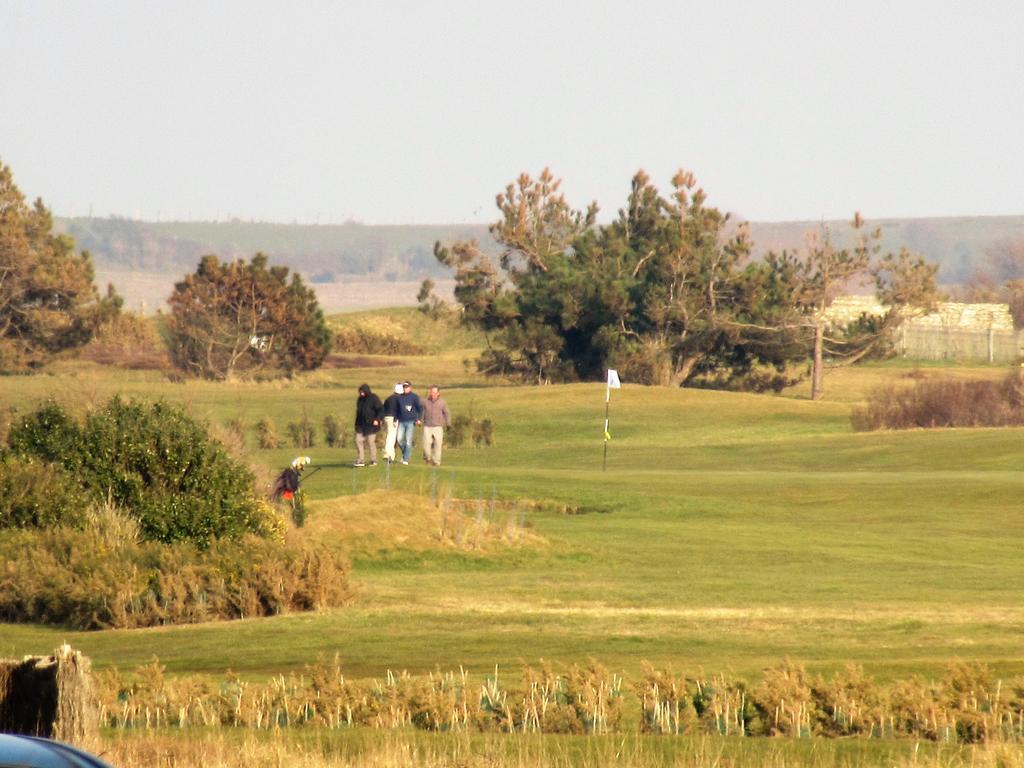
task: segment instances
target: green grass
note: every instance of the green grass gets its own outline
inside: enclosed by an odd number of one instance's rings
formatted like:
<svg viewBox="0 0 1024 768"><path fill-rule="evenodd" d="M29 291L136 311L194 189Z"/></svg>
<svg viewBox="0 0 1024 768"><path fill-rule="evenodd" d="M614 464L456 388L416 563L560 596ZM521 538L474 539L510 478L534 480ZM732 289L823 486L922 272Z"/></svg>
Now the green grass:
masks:
<svg viewBox="0 0 1024 768"><path fill-rule="evenodd" d="M644 660L686 671L730 672L749 677L788 656L824 672L855 661L881 679L936 673L953 658L984 661L1003 674L1024 674L1021 546L1024 541L1024 431L1018 428L855 434L849 425L850 407L881 382L906 380L907 366L881 364L833 373L824 402L809 402L799 389L783 397L626 386L613 394L607 471L601 471L604 386L592 383L548 387L488 386L453 354L318 372L292 382L256 384L166 383L153 375L64 364L41 376L0 378L0 400L22 409L50 394L84 407L116 392L183 402L196 414L220 423L240 416L249 426L269 414L283 435L286 422L307 413L317 425L328 412L350 422L358 383L366 380L382 391L397 377L440 383L454 413L469 412L495 421L495 447L452 450L436 474L416 461L411 467L351 469L352 449L303 449L325 468L304 486L314 501L385 487L489 499L549 499L580 504L587 515L530 512L528 522L548 545L493 553L409 552L398 546L356 556L354 578L361 588L355 605L322 614L160 629L82 633L52 628L0 625L0 657L45 652L65 640L93 657L95 666L130 668L157 656L173 672L237 672L254 677L294 669L337 652L351 677L379 676L387 668L420 672L463 665L476 672L546 658L563 665L592 657L633 675ZM286 465L299 450L252 451L253 460L271 470ZM999 376L1000 369L929 369L929 375Z"/></svg>

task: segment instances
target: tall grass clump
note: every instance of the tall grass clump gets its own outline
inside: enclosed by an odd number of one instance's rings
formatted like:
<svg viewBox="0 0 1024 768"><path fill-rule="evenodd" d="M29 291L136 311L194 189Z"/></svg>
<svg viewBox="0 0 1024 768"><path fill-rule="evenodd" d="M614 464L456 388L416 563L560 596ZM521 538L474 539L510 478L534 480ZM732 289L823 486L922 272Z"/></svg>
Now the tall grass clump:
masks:
<svg viewBox="0 0 1024 768"><path fill-rule="evenodd" d="M235 453L239 455L244 454L246 447L246 425L244 419L237 417L228 421L224 427L224 435L230 441Z"/></svg>
<svg viewBox="0 0 1024 768"><path fill-rule="evenodd" d="M448 430L446 438L446 447L453 448L459 448L471 440L475 448L494 446L494 426L491 419L478 419L469 414L459 414L452 418L452 423Z"/></svg>
<svg viewBox="0 0 1024 768"><path fill-rule="evenodd" d="M385 318L379 318L372 322L361 322L350 325L336 325L333 330L335 342L335 348L338 352L383 355L403 354L408 355L423 355L428 350L411 340L403 327L387 322Z"/></svg>
<svg viewBox="0 0 1024 768"><path fill-rule="evenodd" d="M853 427L859 431L945 427L984 427L1017 426L1024 424L1024 376L1015 372L999 381L975 381L952 379L919 380L911 387L886 386L873 391L865 406L854 409L851 417Z"/></svg>
<svg viewBox="0 0 1024 768"><path fill-rule="evenodd" d="M284 445L277 433L273 420L268 417L264 417L259 420L256 425L257 438L260 449L269 450L280 448Z"/></svg>
<svg viewBox="0 0 1024 768"><path fill-rule="evenodd" d="M336 417L332 415L328 415L323 418L322 424L325 442L328 447L335 448L342 448L347 447L349 436L348 431L341 426Z"/></svg>
<svg viewBox="0 0 1024 768"><path fill-rule="evenodd" d="M296 422L290 422L287 426L287 431L292 443L292 447L303 449L311 448L315 446L316 438L316 431L315 426L305 413L300 420Z"/></svg>
<svg viewBox="0 0 1024 768"><path fill-rule="evenodd" d="M161 337L153 321L132 313L118 313L101 324L92 339L78 354L81 358L98 364L136 370L150 370L169 371L172 366L166 343Z"/></svg>
<svg viewBox="0 0 1024 768"><path fill-rule="evenodd" d="M646 661L643 665L643 677L634 687L641 704L640 732L662 735L679 735L690 732L696 727L697 715L693 702L694 694L686 678L674 675L671 671L658 671Z"/></svg>
<svg viewBox="0 0 1024 768"><path fill-rule="evenodd" d="M351 597L348 560L339 553L284 534L284 526L267 507L267 536L247 535L238 540L217 539L203 549L188 541L165 544L144 540L138 522L111 505L91 508L85 525L79 530L67 527L8 531L0 540L0 621L62 625L82 629L129 628L275 615L342 605Z"/></svg>

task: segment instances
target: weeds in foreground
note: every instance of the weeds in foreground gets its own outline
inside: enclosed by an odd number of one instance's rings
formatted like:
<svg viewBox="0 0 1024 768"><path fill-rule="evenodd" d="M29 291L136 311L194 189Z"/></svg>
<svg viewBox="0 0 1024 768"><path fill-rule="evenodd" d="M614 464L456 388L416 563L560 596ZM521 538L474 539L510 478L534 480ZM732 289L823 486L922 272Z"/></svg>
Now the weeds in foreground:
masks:
<svg viewBox="0 0 1024 768"><path fill-rule="evenodd" d="M810 676L801 664L788 661L767 670L758 686L723 677L686 677L645 666L641 680L631 686L595 661L558 671L547 664L522 669L509 685L496 669L481 680L463 669L420 676L388 671L381 680L349 681L337 661L308 666L302 674L280 675L264 683L246 682L232 675L220 683L198 676L166 678L157 659L129 676L111 670L98 675L102 702L101 722L110 728L208 728L225 726L261 730L309 726L334 730L362 727L378 730L413 729L431 732L569 734L596 736L636 732L669 735L775 736L798 740L820 737L870 740L899 738L955 744L1024 742L1024 680L998 682L984 665L953 663L942 680L926 682L916 678L881 687L853 666L828 679ZM641 707L639 727L623 719L630 690Z"/></svg>

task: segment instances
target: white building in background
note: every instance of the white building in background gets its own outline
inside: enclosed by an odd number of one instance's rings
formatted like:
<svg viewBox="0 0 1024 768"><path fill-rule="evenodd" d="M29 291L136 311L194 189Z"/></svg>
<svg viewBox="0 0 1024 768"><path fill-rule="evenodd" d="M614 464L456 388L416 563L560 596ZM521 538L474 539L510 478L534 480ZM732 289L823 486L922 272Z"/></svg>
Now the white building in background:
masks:
<svg viewBox="0 0 1024 768"><path fill-rule="evenodd" d="M1015 329L1012 315L1007 304L981 303L940 302L932 312L915 315L904 321L897 332L896 349L902 356L913 359L948 360L970 360L994 362L1015 362L1024 357L1022 334ZM881 317L889 310L872 296L845 295L837 297L826 311L826 316L835 327L844 327L855 321L864 314Z"/></svg>

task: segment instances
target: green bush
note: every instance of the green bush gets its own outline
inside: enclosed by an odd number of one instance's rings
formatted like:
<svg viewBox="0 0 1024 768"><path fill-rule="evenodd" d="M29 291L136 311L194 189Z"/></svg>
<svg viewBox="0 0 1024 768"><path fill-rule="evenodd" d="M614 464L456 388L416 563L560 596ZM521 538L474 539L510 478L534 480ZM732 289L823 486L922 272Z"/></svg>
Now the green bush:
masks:
<svg viewBox="0 0 1024 768"><path fill-rule="evenodd" d="M491 419L477 419L471 415L459 414L453 417L451 425L448 429L446 436L446 445L451 448L459 448L471 439L473 446L477 448L494 446L494 427Z"/></svg>
<svg viewBox="0 0 1024 768"><path fill-rule="evenodd" d="M451 426L448 429L446 437L447 448L457 448L464 444L468 433L472 424L472 420L467 416L463 414L459 414L453 417Z"/></svg>
<svg viewBox="0 0 1024 768"><path fill-rule="evenodd" d="M485 446L489 447L493 445L493 422L489 419L484 419L474 423L473 428L473 441L474 447L478 447Z"/></svg>
<svg viewBox="0 0 1024 768"><path fill-rule="evenodd" d="M347 437L336 418L332 414L324 417L322 424L324 432L326 446L334 448L341 447L345 447L347 442Z"/></svg>
<svg viewBox="0 0 1024 768"><path fill-rule="evenodd" d="M78 484L61 468L50 463L30 458L21 459L11 456L0 457L0 529L15 528L40 528L58 525L81 526L88 501L87 496Z"/></svg>
<svg viewBox="0 0 1024 768"><path fill-rule="evenodd" d="M254 477L248 469L230 457L222 444L212 439L206 429L176 407L163 403L124 402L117 396L78 424L60 405L50 402L19 420L11 427L9 446L16 456L52 462L74 476L92 499L99 503L107 500L127 510L138 520L145 539L166 542L187 540L206 547L217 537L236 537L259 530L258 500L254 492Z"/></svg>
<svg viewBox="0 0 1024 768"><path fill-rule="evenodd" d="M290 422L287 426L287 431L294 447L299 448L311 448L315 446L316 434L315 427L305 414L299 422Z"/></svg>

